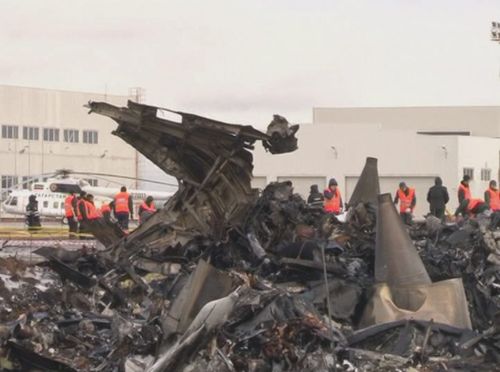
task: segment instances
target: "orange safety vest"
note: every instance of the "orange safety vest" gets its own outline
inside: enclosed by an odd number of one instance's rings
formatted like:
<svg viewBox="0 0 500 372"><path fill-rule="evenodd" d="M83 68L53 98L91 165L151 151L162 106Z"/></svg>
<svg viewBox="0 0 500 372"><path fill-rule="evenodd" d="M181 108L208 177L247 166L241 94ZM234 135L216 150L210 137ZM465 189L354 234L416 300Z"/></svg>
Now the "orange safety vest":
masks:
<svg viewBox="0 0 500 372"><path fill-rule="evenodd" d="M337 187L334 193L332 198L330 199L325 198L324 203L324 211L330 213L339 214L340 212L340 203L341 197L339 188ZM327 188L323 191L327 192L331 192L331 190Z"/></svg>
<svg viewBox="0 0 500 372"><path fill-rule="evenodd" d="M407 208L413 209L411 205L412 202L414 198L415 192L416 191L412 188L408 187L408 195L407 195L400 189L398 189L398 195L400 202L400 213L405 213Z"/></svg>
<svg viewBox="0 0 500 372"><path fill-rule="evenodd" d="M144 201L141 205L141 208L146 211L151 212L155 212L156 210L154 203L151 203L151 206L148 206Z"/></svg>
<svg viewBox="0 0 500 372"><path fill-rule="evenodd" d="M97 219L101 217L101 215L97 208L96 209L95 205L88 201L84 201L88 220L93 220Z"/></svg>
<svg viewBox="0 0 500 372"><path fill-rule="evenodd" d="M64 203L65 211L65 215L67 218L71 218L74 217L73 202L75 195L68 195L65 199Z"/></svg>
<svg viewBox="0 0 500 372"><path fill-rule="evenodd" d="M491 210L495 212L496 211L500 211L500 191L491 188L487 188L489 189L485 192L489 193L490 199L489 205Z"/></svg>
<svg viewBox="0 0 500 372"><path fill-rule="evenodd" d="M476 198L472 199L469 199L469 202L467 206L467 211L468 213L472 213L472 211L478 204L483 203L483 200Z"/></svg>
<svg viewBox="0 0 500 372"><path fill-rule="evenodd" d="M126 192L119 192L115 197L115 212L118 213L124 213L122 212L128 213L130 212L129 207L129 201L130 195Z"/></svg>
<svg viewBox="0 0 500 372"><path fill-rule="evenodd" d="M148 206L144 200L140 208L141 209L144 211L151 212L149 213L154 213L156 210L155 206L153 202L152 201L151 206ZM140 215L139 216L139 222L141 222Z"/></svg>
<svg viewBox="0 0 500 372"><path fill-rule="evenodd" d="M464 199L471 199L471 195L470 188L466 187L461 183L460 182L458 189L458 195L460 192L460 190L463 190L464 194Z"/></svg>
<svg viewBox="0 0 500 372"><path fill-rule="evenodd" d="M111 209L108 203L103 203L101 206L100 210L102 214L109 213L111 212Z"/></svg>

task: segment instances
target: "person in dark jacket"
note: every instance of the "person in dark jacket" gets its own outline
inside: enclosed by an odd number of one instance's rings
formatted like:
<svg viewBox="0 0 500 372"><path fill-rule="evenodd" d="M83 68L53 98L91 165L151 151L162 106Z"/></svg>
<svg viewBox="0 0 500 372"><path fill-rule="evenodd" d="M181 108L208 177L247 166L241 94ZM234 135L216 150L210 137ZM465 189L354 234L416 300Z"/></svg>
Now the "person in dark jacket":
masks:
<svg viewBox="0 0 500 372"><path fill-rule="evenodd" d="M434 181L434 185L428 190L427 199L430 209L430 213L435 216L443 220L445 215L446 205L449 201L449 195L446 187L442 185L442 180L440 177L436 177Z"/></svg>
<svg viewBox="0 0 500 372"><path fill-rule="evenodd" d="M310 193L308 197L307 202L310 206L315 207L322 207L323 205L324 198L323 194L319 191L318 185L314 184L310 186Z"/></svg>
<svg viewBox="0 0 500 372"><path fill-rule="evenodd" d="M38 209L38 202L35 195L30 195L29 198L29 202L26 207L26 224L28 225L28 229L37 229L41 227L40 216Z"/></svg>

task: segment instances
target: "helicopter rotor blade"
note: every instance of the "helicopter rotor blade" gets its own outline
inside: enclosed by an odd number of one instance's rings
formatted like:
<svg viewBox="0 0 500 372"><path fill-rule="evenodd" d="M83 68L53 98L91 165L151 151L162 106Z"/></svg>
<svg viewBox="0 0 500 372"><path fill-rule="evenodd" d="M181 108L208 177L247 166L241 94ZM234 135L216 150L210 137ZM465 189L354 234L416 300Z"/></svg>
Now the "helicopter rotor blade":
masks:
<svg viewBox="0 0 500 372"><path fill-rule="evenodd" d="M104 173L88 172L70 171L70 173L80 175L92 175L97 176L112 177L124 179L128 179L141 181L151 183L159 184L169 186L178 187L178 185L177 184L165 182L146 179L128 176L119 175Z"/></svg>

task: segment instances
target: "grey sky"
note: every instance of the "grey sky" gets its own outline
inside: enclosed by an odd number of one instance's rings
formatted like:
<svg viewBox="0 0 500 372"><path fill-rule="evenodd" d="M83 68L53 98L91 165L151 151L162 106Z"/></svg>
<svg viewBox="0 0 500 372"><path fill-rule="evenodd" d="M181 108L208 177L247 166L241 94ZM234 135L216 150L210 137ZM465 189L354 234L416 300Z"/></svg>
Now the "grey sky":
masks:
<svg viewBox="0 0 500 372"><path fill-rule="evenodd" d="M280 113L295 122L310 122L312 106L478 105L500 104L500 47L489 40L490 21L500 19L500 1L459 0L451 1L342 1L310 0L194 1L16 0L0 0L0 44L3 48L0 63L0 83L51 88L103 92L107 83L109 93L126 94L129 86L145 87L148 103L194 112L223 120L261 126L269 121L273 113Z"/></svg>

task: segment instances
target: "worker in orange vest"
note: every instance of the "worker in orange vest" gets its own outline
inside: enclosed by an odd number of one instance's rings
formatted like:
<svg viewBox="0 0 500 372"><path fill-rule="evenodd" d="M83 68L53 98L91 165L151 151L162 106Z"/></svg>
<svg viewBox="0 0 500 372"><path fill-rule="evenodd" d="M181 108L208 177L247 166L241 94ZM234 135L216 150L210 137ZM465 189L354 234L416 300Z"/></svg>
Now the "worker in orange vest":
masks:
<svg viewBox="0 0 500 372"><path fill-rule="evenodd" d="M143 200L143 202L139 208L138 215L139 213L139 223L141 224L151 217L151 215L155 213L156 212L156 208L152 196L148 196L144 202Z"/></svg>
<svg viewBox="0 0 500 372"><path fill-rule="evenodd" d="M323 205L324 211L328 213L332 213L338 216L342 212L343 206L340 190L339 190L337 181L333 177L329 182L328 188L325 189L323 193L324 197L324 201Z"/></svg>
<svg viewBox="0 0 500 372"><path fill-rule="evenodd" d="M115 195L114 202L114 213L117 220L119 224L123 230L128 230L129 218L133 219L133 212L132 199L125 186L122 186L120 192Z"/></svg>
<svg viewBox="0 0 500 372"><path fill-rule="evenodd" d="M94 203L94 198L92 194L88 194L86 199L84 203L86 208L87 220L90 221L96 220L101 218L102 216L101 212L96 207Z"/></svg>
<svg viewBox="0 0 500 372"><path fill-rule="evenodd" d="M485 202L493 212L500 212L500 193L497 187L497 184L495 180L491 180L489 184L489 188L486 190L484 195L485 197Z"/></svg>
<svg viewBox="0 0 500 372"><path fill-rule="evenodd" d="M87 222L101 218L102 216L98 209L95 207L94 203L93 194L87 194L78 205L81 224L85 224Z"/></svg>
<svg viewBox="0 0 500 372"><path fill-rule="evenodd" d="M109 204L105 202L103 202L101 206L100 211L104 219L109 220L111 215L111 208Z"/></svg>
<svg viewBox="0 0 500 372"><path fill-rule="evenodd" d="M64 204L65 212L65 216L67 220L69 229L69 235L70 239L75 237L75 235L78 231L78 223L76 210L77 208L77 198L74 193L70 193L65 199Z"/></svg>
<svg viewBox="0 0 500 372"><path fill-rule="evenodd" d="M489 209L487 204L481 199L477 198L473 198L469 199L464 199L457 209L456 208L455 217L459 216L459 215L472 217Z"/></svg>
<svg viewBox="0 0 500 372"><path fill-rule="evenodd" d="M397 204L399 201L399 207L400 215L404 223L410 225L412 221L412 217L414 209L416 205L416 199L415 190L407 186L405 182L400 182L398 190L396 192L394 200L394 204Z"/></svg>
<svg viewBox="0 0 500 372"><path fill-rule="evenodd" d="M86 191L81 191L78 197L77 198L76 207L76 211L75 209L78 225L79 223L78 233L86 233L85 226L82 225L83 216L82 215L81 211L83 207L82 206L84 203L86 195Z"/></svg>
<svg viewBox="0 0 500 372"><path fill-rule="evenodd" d="M471 195L469 181L470 183L470 176L468 175L464 175L462 180L459 185L458 190L458 201L459 205L466 199L471 199L472 197Z"/></svg>

